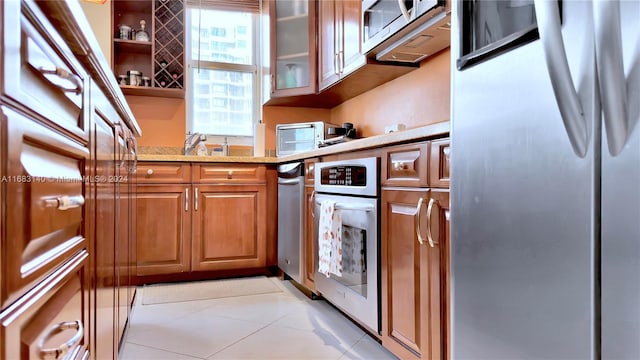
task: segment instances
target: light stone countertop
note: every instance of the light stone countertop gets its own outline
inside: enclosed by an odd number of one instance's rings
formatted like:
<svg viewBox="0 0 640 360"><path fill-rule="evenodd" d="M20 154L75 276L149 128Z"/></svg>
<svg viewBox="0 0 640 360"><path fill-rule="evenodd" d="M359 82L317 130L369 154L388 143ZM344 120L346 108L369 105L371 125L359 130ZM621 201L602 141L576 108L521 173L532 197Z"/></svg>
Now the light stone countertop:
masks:
<svg viewBox="0 0 640 360"><path fill-rule="evenodd" d="M138 161L191 162L246 163L278 164L310 158L367 149L376 148L399 143L403 143L448 135L450 130L450 125L449 120L437 123L387 134L379 135L358 139L297 154L280 157L227 156L209 156L150 154L138 154Z"/></svg>
<svg viewBox="0 0 640 360"><path fill-rule="evenodd" d="M206 162L229 163L252 163L275 164L281 163L280 158L274 157L264 157L242 156L214 156L178 155L156 154L138 154L138 161L153 161L176 162Z"/></svg>

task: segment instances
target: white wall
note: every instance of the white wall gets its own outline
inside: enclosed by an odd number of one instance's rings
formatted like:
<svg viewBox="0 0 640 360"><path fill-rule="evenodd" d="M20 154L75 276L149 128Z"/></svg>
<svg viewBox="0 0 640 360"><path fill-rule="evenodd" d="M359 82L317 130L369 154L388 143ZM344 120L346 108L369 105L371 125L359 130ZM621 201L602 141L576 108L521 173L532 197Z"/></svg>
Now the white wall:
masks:
<svg viewBox="0 0 640 360"><path fill-rule="evenodd" d="M108 62L110 67L112 66L111 61L111 45L113 36L111 22L112 15L111 14L111 0L108 0L103 4L86 1L80 1L81 7L82 7L96 37L100 47Z"/></svg>

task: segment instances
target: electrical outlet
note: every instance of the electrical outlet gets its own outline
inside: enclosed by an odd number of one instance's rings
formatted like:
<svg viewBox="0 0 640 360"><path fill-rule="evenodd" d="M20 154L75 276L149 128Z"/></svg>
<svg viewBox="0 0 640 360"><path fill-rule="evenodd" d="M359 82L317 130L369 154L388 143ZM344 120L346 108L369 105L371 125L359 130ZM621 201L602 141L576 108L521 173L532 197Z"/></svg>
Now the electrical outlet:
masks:
<svg viewBox="0 0 640 360"><path fill-rule="evenodd" d="M385 134L398 131L401 131L405 129L405 125L401 123L396 123L398 124L394 124L386 126L384 132Z"/></svg>

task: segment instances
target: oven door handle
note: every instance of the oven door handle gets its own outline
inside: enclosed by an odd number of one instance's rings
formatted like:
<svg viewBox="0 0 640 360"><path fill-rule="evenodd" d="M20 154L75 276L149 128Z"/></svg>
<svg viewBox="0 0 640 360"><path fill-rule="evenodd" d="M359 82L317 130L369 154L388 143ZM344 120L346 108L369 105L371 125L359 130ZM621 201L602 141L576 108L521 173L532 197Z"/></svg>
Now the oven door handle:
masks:
<svg viewBox="0 0 640 360"><path fill-rule="evenodd" d="M358 211L371 212L375 210L375 206L373 205L360 205L362 206L346 204L339 202L335 204L335 209L337 210L341 210ZM317 206L322 204L322 203L318 201L316 201Z"/></svg>

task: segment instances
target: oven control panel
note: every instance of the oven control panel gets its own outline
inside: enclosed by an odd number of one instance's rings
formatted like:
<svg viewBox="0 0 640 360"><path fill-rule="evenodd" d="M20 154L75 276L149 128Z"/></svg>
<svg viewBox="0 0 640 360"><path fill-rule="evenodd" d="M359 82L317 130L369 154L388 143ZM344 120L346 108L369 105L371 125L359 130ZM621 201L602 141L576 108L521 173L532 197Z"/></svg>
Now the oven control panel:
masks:
<svg viewBox="0 0 640 360"><path fill-rule="evenodd" d="M379 158L375 157L369 158L364 158L326 162L319 162L315 164L315 173L314 190L319 193L328 193L343 194L355 196L378 196Z"/></svg>
<svg viewBox="0 0 640 360"><path fill-rule="evenodd" d="M350 165L346 166L334 166L321 169L320 183L323 185L358 186L366 186L367 180L366 173L367 175L367 169L365 166Z"/></svg>

